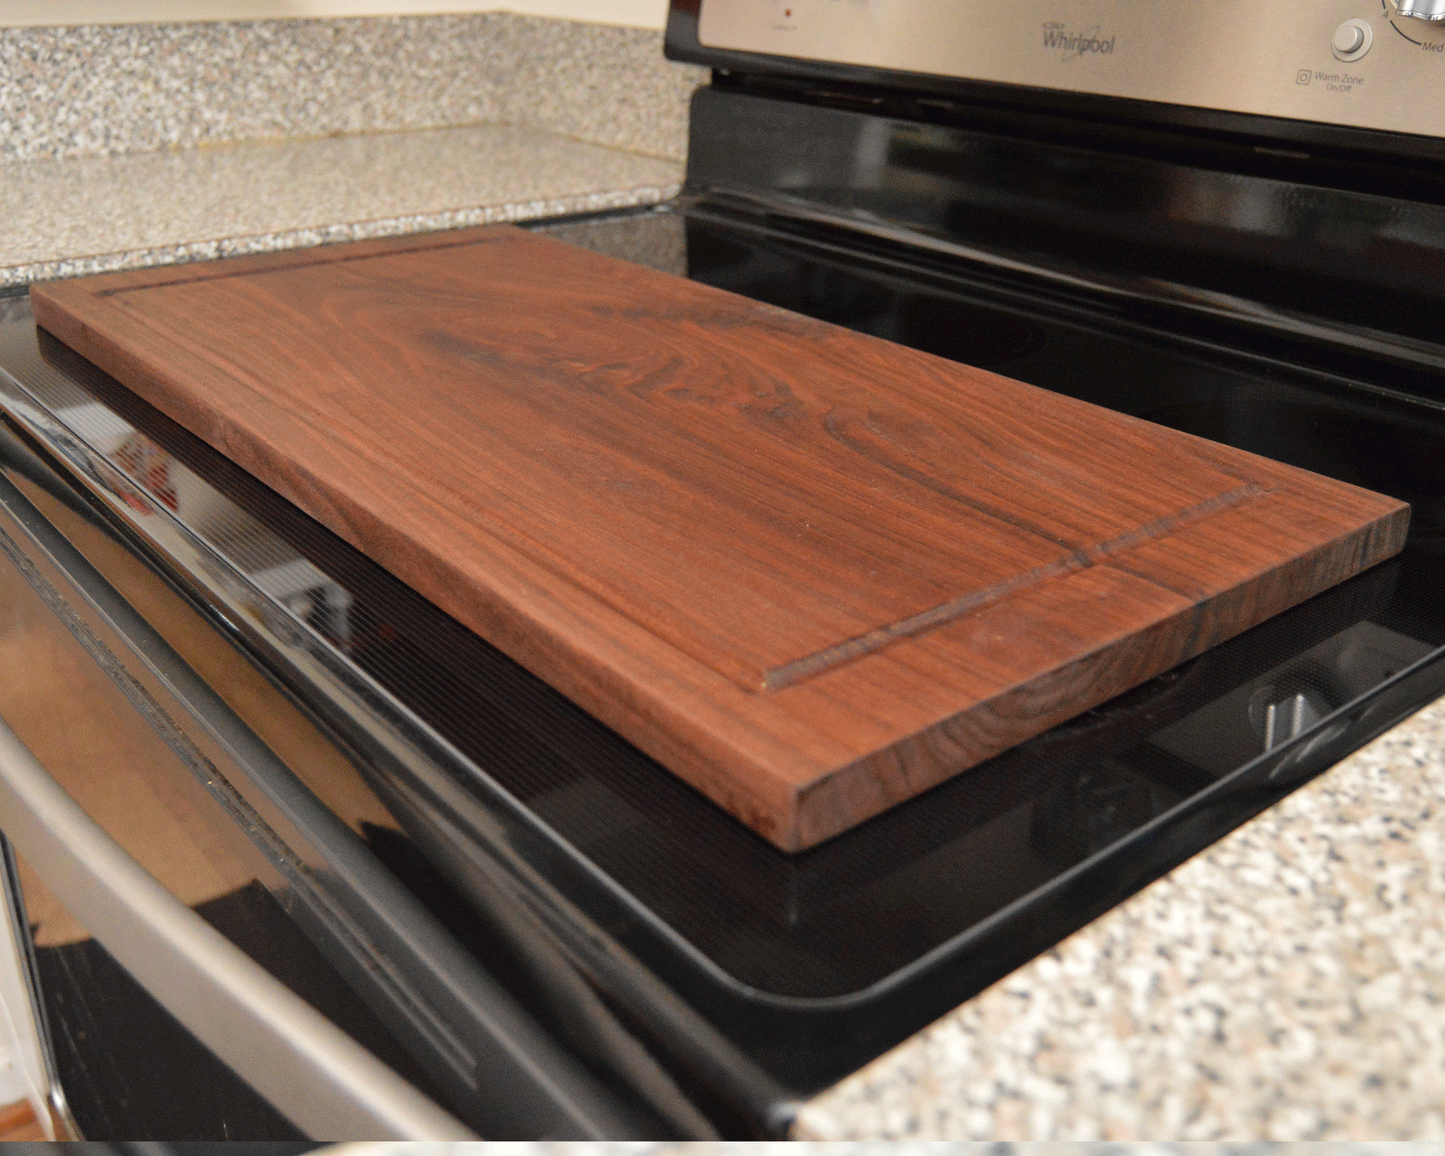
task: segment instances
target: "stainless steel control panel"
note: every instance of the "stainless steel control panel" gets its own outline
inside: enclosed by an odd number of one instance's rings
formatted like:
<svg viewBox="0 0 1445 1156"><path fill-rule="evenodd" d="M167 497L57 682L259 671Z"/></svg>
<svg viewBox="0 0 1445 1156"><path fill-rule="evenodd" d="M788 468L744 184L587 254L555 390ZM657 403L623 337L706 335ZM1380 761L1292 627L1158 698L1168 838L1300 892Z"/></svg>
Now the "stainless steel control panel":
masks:
<svg viewBox="0 0 1445 1156"><path fill-rule="evenodd" d="M1263 3L1251 0L1013 0L701 0L698 37L702 46L969 79L1000 82L1440 137L1445 136L1445 20L1435 18L1436 0L1310 0L1306 3Z"/></svg>

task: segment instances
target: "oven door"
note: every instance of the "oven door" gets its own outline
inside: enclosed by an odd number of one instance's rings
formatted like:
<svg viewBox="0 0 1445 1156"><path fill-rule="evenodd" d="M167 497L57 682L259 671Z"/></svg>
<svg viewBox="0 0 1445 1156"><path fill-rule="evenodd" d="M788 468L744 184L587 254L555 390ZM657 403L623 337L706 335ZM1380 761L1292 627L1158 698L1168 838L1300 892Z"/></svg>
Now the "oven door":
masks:
<svg viewBox="0 0 1445 1156"><path fill-rule="evenodd" d="M92 1138L286 1139L537 1137L582 1139L663 1135L656 1121L618 1102L533 1022L337 816L390 828L392 819L330 742L97 516L84 498L9 431L0 430L0 827L16 853L8 858L24 968L35 987L59 1092L51 1097L53 1126ZM326 799L291 771L287 761L302 760Z"/></svg>

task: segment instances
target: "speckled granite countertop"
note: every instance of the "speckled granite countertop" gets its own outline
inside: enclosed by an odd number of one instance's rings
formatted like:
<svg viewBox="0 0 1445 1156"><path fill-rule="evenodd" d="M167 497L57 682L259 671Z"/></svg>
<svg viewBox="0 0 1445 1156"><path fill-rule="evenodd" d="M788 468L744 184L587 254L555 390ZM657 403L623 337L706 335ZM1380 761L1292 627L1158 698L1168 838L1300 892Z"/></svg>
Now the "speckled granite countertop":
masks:
<svg viewBox="0 0 1445 1156"><path fill-rule="evenodd" d="M802 1108L795 1135L810 1139L1203 1140L1445 1140L1445 700L1402 724L1092 924Z"/></svg>
<svg viewBox="0 0 1445 1156"><path fill-rule="evenodd" d="M675 194L682 178L679 163L570 139L538 129L483 125L272 143L246 143L199 149L11 163L0 167L5 213L0 215L0 284L14 284L88 273L361 238L656 203Z"/></svg>
<svg viewBox="0 0 1445 1156"><path fill-rule="evenodd" d="M681 180L688 98L707 71L664 61L658 32L492 13L469 15L0 29L0 285L324 242L656 203L675 194Z"/></svg>

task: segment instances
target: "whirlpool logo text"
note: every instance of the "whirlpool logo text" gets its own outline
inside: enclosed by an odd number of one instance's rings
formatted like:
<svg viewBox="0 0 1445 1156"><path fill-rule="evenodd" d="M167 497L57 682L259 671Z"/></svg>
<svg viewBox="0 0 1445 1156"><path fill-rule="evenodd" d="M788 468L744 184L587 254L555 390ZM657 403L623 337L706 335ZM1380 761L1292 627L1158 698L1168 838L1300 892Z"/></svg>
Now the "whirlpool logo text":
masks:
<svg viewBox="0 0 1445 1156"><path fill-rule="evenodd" d="M1060 51L1063 59L1076 59L1089 54L1108 55L1114 51L1116 37L1101 38L1098 34L1099 26L1084 32L1068 32L1064 23L1057 21L1043 23L1043 44L1045 48Z"/></svg>

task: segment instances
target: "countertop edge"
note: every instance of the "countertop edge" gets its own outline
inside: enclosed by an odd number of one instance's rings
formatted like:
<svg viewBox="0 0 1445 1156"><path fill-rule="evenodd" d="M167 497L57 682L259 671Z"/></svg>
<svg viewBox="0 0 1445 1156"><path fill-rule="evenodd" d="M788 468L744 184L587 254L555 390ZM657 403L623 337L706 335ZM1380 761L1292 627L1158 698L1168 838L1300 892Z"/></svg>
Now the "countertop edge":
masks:
<svg viewBox="0 0 1445 1156"><path fill-rule="evenodd" d="M1445 1136L1445 926L1429 896L1445 892L1445 700L1440 698L1083 929L801 1107L791 1135L798 1140L1440 1140Z"/></svg>
<svg viewBox="0 0 1445 1156"><path fill-rule="evenodd" d="M341 242L420 233L496 223L512 223L580 214L652 206L674 198L681 189L681 179L676 183L650 185L585 194L485 204L441 212L408 214L354 222L341 222L263 233L241 234L193 242L136 248L0 267L0 288L27 285L50 280Z"/></svg>

